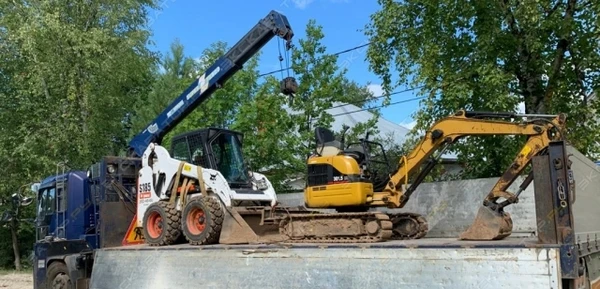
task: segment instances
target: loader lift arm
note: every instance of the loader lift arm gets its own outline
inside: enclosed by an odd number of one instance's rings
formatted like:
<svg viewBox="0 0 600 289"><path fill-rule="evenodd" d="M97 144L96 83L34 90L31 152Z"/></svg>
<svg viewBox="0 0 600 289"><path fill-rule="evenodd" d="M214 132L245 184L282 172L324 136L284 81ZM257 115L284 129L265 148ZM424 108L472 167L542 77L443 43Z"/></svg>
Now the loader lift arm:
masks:
<svg viewBox="0 0 600 289"><path fill-rule="evenodd" d="M509 203L504 202L503 206L516 202L516 196L506 190L527 166L533 157L545 149L550 141L562 138L566 116L562 114L555 116L550 120L543 116L520 122L503 121L499 119L527 116L507 113L479 112L469 112L460 110L454 115L443 119L434 124L421 141L406 157L401 158L399 166L391 176L383 192L374 193L372 206L386 206L394 208L400 208L404 206L415 189L436 164L438 156L450 145L460 138L467 136L498 135L528 135L528 140L512 164L503 175L486 198L485 204L489 206L496 203L499 198L505 198ZM408 177L416 172L426 160L430 160L416 177L410 187L403 193L401 186L408 184ZM441 147L442 149L435 157L431 158Z"/></svg>
<svg viewBox="0 0 600 289"><path fill-rule="evenodd" d="M234 74L239 71L248 60L273 37L278 36L286 41L286 49L292 48L291 41L294 34L288 21L287 17L275 11L271 11L265 18L261 20L239 41L225 54L219 58L160 114L141 132L134 137L129 143L129 156L141 156L150 143L160 143L165 135L170 131L197 107L211 96L215 90L219 88ZM282 93L291 94L295 92L296 84L294 78L287 78L282 81Z"/></svg>

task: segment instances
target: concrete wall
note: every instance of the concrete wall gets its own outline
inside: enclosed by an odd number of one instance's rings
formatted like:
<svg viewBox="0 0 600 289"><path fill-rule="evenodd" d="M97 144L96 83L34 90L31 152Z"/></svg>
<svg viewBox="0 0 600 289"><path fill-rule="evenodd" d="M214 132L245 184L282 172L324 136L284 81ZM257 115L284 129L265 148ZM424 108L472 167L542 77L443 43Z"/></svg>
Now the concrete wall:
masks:
<svg viewBox="0 0 600 289"><path fill-rule="evenodd" d="M430 230L427 237L456 237L471 224L485 196L495 184L497 178L488 178L486 179L478 179L431 183L424 183L420 185L404 208L391 210L381 209L385 211L414 212L424 215L428 219ZM513 216L514 228L515 233L520 232L533 233L535 229L535 215L533 197L533 184L522 194L520 203L509 208L506 210ZM283 194L278 196L279 201L286 205L294 206L303 205L303 194ZM518 187L518 184L513 184L513 187Z"/></svg>
<svg viewBox="0 0 600 289"><path fill-rule="evenodd" d="M458 237L461 232L467 229L472 222L482 201L497 181L497 178L486 178L421 184L412 196L405 208L391 211L403 211L414 212L424 215L429 220L430 231L427 237ZM600 232L600 222L596 221L600 218L600 169L596 164L569 146L576 184L576 201L574 205L574 214L576 226L576 230L580 235L590 233ZM533 183L521 194L519 203L508 206L505 210L511 214L513 221L513 236L534 234L536 230L536 220L534 196L534 187ZM293 206L303 205L303 194L282 194L277 197L283 204ZM523 178L519 178L508 190L515 193Z"/></svg>
<svg viewBox="0 0 600 289"><path fill-rule="evenodd" d="M572 167L576 183L576 189L575 202L573 206L576 233L583 239L587 238L588 234L594 239L596 233L600 238L600 166L596 165L595 163L573 148L569 147L570 159L573 162Z"/></svg>

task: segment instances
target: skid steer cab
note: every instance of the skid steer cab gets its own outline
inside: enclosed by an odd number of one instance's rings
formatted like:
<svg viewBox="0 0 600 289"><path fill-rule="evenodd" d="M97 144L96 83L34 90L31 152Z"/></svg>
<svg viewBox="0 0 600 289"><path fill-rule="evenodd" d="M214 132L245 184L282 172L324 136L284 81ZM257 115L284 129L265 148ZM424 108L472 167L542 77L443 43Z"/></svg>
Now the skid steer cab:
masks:
<svg viewBox="0 0 600 289"><path fill-rule="evenodd" d="M243 134L237 132L218 128L207 128L180 135L173 139L171 153L161 146L153 143L146 149L142 157L142 167L139 173L138 186L137 227L142 227L145 242L151 245L169 245L185 240L194 245L218 243L228 208L246 206L275 206L277 199L272 185L264 175L249 171L242 153Z"/></svg>

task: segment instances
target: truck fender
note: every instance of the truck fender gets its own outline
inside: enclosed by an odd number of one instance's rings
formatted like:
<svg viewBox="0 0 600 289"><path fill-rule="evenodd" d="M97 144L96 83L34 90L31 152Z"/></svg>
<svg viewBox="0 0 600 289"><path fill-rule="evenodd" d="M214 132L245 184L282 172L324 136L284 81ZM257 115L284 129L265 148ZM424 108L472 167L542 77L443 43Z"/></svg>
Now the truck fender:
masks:
<svg viewBox="0 0 600 289"><path fill-rule="evenodd" d="M70 277L72 284L74 284L80 285L78 284L82 281L78 281L81 279L86 279L87 277L85 268L78 268L77 263L77 259L82 255L76 254L78 255L67 255L64 260L66 265L67 265L69 277ZM80 286L77 286L73 288L81 289L80 288ZM88 287L84 287L82 288L86 288Z"/></svg>

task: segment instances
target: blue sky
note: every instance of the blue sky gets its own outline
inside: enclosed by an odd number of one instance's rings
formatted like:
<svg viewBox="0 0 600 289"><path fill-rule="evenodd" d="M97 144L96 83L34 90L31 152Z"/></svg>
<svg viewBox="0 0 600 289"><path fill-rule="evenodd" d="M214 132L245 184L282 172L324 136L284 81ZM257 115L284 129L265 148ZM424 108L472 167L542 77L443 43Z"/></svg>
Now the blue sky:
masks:
<svg viewBox="0 0 600 289"><path fill-rule="evenodd" d="M295 33L295 43L306 35L304 31L309 19L315 19L323 28L325 36L323 43L327 48L327 53L334 53L369 42L361 30L370 21L370 15L380 9L376 1L354 0L262 0L258 1L244 0L201 1L195 0L159 0L162 10L149 13L151 28L154 34L152 38L155 44L151 48L166 54L172 41L178 38L186 50L186 54L192 57L199 57L202 51L212 43L218 41L224 41L231 45L235 43L271 10L276 10L287 16ZM339 64L348 63L348 78L364 85L371 83L370 88L376 96L381 95L380 79L368 70L368 64L365 60L366 47L339 56ZM411 126L410 114L418 107L418 101L413 101L380 109L383 117L395 123ZM263 47L259 69L262 73L280 69L277 41L274 39ZM392 96L392 102L415 97L412 92Z"/></svg>

